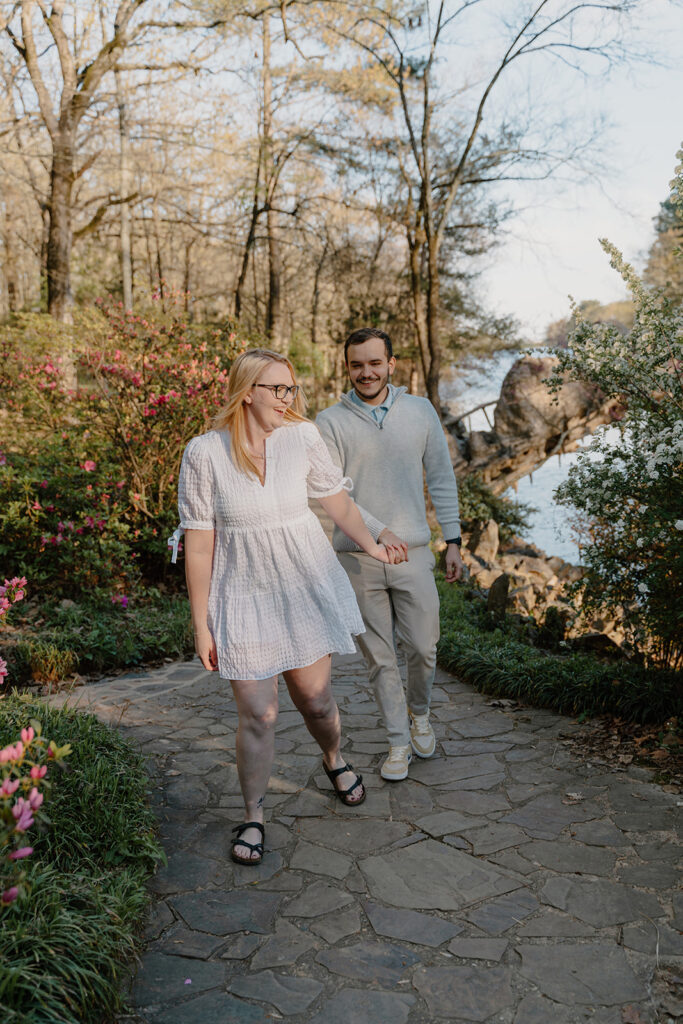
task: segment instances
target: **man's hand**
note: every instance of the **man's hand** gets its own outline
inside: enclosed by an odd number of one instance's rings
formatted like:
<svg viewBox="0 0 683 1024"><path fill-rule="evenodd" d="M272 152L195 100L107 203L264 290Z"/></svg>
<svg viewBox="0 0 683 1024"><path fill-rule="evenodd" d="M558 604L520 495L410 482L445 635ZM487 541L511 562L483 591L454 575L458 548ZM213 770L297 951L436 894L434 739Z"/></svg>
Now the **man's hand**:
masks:
<svg viewBox="0 0 683 1024"><path fill-rule="evenodd" d="M383 529L378 538L378 543L384 545L391 556L391 560L394 565L408 560L408 549L406 544L388 528Z"/></svg>
<svg viewBox="0 0 683 1024"><path fill-rule="evenodd" d="M451 583L461 578L463 570L463 563L459 547L455 544L449 544L446 549L445 564L446 562L446 574L445 578L447 582Z"/></svg>

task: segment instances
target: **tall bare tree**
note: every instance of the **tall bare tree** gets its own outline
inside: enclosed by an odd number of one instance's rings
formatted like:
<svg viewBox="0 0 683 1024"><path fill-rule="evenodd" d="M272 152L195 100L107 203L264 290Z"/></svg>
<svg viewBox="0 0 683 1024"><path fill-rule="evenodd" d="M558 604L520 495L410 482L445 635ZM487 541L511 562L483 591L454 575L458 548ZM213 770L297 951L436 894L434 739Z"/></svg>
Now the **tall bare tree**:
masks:
<svg viewBox="0 0 683 1024"><path fill-rule="evenodd" d="M493 97L498 95L510 69L539 55L557 58L585 73L591 56L609 63L624 55L620 21L637 5L637 0L541 0L506 13L507 38L498 57L493 59L473 100L467 82L454 83L450 73L446 83L440 69L463 21L472 8L491 8L487 0L444 0L414 4L388 3L355 5L353 19L344 14L333 29L338 36L351 43L381 68L395 95L400 129L393 148L404 197L402 216L408 248L415 328L428 397L440 414L439 383L443 353L441 320L442 256L449 236L463 212L467 213L466 193L494 182L514 178L547 178L587 144L566 136L543 148L531 143L529 125L533 123L536 106L540 118L544 96L533 97L528 121L510 120L498 111L489 115ZM549 135L561 136L556 125L550 125Z"/></svg>

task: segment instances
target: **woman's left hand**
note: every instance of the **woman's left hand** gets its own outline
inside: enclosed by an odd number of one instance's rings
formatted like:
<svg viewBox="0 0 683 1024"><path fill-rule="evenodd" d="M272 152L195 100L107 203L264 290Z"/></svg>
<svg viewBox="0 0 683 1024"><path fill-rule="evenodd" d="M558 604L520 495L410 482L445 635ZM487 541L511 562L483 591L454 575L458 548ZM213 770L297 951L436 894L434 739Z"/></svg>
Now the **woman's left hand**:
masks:
<svg viewBox="0 0 683 1024"><path fill-rule="evenodd" d="M367 552L374 558L379 561L389 564L396 564L405 560L398 549L394 548L389 548L382 544L376 544L373 549Z"/></svg>

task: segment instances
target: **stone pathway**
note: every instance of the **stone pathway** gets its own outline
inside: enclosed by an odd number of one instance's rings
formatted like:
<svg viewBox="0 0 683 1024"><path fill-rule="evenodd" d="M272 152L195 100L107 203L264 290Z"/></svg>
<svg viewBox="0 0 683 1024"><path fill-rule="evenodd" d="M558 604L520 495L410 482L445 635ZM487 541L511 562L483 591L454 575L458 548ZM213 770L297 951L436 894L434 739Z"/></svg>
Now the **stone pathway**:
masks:
<svg viewBox="0 0 683 1024"><path fill-rule="evenodd" d="M258 869L235 866L228 855L232 826L242 820L234 757L235 707L228 686L193 661L95 683L54 699L89 710L121 729L149 755L154 805L169 863L150 882L155 901L147 926L148 946L132 987L133 1021L148 1024L254 1024L281 1019L318 1024L420 1024L437 1020L507 1024L670 1024L683 1010L679 985L683 967L683 896L678 888L681 844L675 837L680 798L650 783L646 771L631 767L619 774L575 759L564 739L577 727L570 719L489 699L439 671L431 709L439 743L435 758L413 764L407 782L384 784L377 767L386 747L361 657L335 658L334 689L342 711L346 755L364 774L369 797L358 810L334 800L316 748L282 686L275 764L267 804L267 854Z"/></svg>

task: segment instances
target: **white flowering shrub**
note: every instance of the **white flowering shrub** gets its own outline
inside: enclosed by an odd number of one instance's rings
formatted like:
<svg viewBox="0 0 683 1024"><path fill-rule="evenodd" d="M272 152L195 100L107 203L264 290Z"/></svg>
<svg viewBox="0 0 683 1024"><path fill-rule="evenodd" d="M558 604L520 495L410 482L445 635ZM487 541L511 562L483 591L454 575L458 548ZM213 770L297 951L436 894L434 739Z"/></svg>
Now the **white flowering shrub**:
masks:
<svg viewBox="0 0 683 1024"><path fill-rule="evenodd" d="M647 288L613 244L600 240L613 268L620 273L633 297L635 314L633 329L626 335L607 323L588 323L574 305L577 326L570 337L570 349L557 352L560 367L547 384L556 392L564 378L592 382L608 397L619 397L623 411L616 445L603 427L596 432L556 494L559 503L578 509L586 574L576 586L585 613L606 612L620 615L631 644L653 665L678 669L683 661L683 307L674 305L661 291ZM683 210L683 150L681 149L670 201Z"/></svg>

